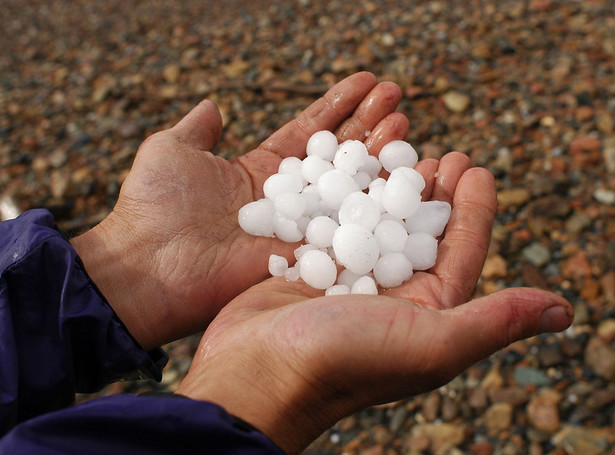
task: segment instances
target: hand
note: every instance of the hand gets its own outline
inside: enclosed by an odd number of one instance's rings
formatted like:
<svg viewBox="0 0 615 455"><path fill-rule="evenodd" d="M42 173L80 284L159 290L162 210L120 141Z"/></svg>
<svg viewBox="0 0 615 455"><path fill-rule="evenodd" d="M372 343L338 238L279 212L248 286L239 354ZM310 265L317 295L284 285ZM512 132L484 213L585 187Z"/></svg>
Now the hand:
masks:
<svg viewBox="0 0 615 455"><path fill-rule="evenodd" d="M307 140L312 133L325 129L335 131L339 140L362 139L374 151L390 140L404 138L408 130L407 118L394 112L401 97L400 88L392 83L378 83L371 73L358 73L337 84L293 121L275 133L255 150L229 162L210 153L221 135L221 119L216 106L208 101L202 102L172 129L158 133L147 139L139 149L132 169L122 187L117 205L106 219L90 231L72 241L93 280L132 334L146 350L203 329L226 303L249 287L267 277L267 258L273 251L282 252L291 258L294 247L276 239L258 238L245 234L238 226L237 211L245 204L261 197L264 180L277 171L279 163L286 156L304 157ZM365 139L365 130L372 133Z"/></svg>
<svg viewBox="0 0 615 455"><path fill-rule="evenodd" d="M187 396L218 403L229 412L255 425L288 453L297 453L339 419L366 406L390 401L431 390L443 385L472 364L514 341L542 332L564 330L572 321L572 308L563 298L543 291L519 288L506 290L468 302L480 273L487 252L496 205L494 178L484 169L470 168L467 156L451 152L440 161L426 160L417 165L428 183L422 198L444 200L452 203L451 219L439 246L437 263L430 271L415 273L407 283L380 296L349 295L324 297L301 282L288 282L281 278L272 278L244 292L223 309L204 334L190 371L177 392Z"/></svg>

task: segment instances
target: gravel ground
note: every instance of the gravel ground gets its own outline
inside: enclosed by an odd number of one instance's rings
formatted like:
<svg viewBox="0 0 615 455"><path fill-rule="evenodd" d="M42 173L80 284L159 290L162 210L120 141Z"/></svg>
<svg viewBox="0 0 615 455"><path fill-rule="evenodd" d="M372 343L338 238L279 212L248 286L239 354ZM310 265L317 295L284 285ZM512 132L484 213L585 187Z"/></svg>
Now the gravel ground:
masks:
<svg viewBox="0 0 615 455"><path fill-rule="evenodd" d="M150 134L173 124L204 96L216 101L222 110L226 130L216 153L228 157L249 150L346 75L365 69L401 85L405 97L398 109L409 117L412 128L407 138L426 158L459 149L497 177L499 207L490 253L476 292L480 296L508 286L528 285L560 292L576 306L575 323L565 334L539 336L510 346L432 393L360 412L341 421L305 451L311 454L532 454L615 454L615 52L615 5L612 0L419 1L415 2L310 0L284 2L242 1L209 2L190 0L180 2L111 0L105 2L4 0L0 13L0 202L4 214L11 201L21 210L43 206L52 210L62 228L76 232L100 221L111 209L140 142ZM146 388L173 390L187 370L198 336L166 346L172 356L162 384L126 383L113 385L101 393L142 390Z"/></svg>

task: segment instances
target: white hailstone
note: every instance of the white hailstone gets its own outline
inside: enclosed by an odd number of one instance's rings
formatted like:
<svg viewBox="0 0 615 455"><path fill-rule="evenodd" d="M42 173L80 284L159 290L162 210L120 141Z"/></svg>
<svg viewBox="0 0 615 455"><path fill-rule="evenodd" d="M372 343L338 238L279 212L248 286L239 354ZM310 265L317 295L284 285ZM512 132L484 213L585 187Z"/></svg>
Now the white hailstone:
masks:
<svg viewBox="0 0 615 455"><path fill-rule="evenodd" d="M320 249L316 245L308 243L309 244L304 244L295 249L294 252L295 259L298 261L305 252Z"/></svg>
<svg viewBox="0 0 615 455"><path fill-rule="evenodd" d="M299 268L297 264L296 266L290 267L285 271L284 276L286 280L291 281L296 281L300 278Z"/></svg>
<svg viewBox="0 0 615 455"><path fill-rule="evenodd" d="M403 252L407 240L408 234L404 226L397 221L391 220L383 220L374 228L374 235L378 244L381 255L392 252Z"/></svg>
<svg viewBox="0 0 615 455"><path fill-rule="evenodd" d="M413 273L413 265L403 253L399 252L391 252L381 256L375 266L373 272L375 280L384 288L391 288L399 286L410 278Z"/></svg>
<svg viewBox="0 0 615 455"><path fill-rule="evenodd" d="M358 169L359 172L365 172L370 176L372 180L377 179L378 175L382 169L382 165L378 158L372 155L368 155L365 160L365 164Z"/></svg>
<svg viewBox="0 0 615 455"><path fill-rule="evenodd" d="M303 184L302 179L298 176L290 174L273 174L264 182L263 189L265 197L273 200L277 195L285 193L299 193L303 188Z"/></svg>
<svg viewBox="0 0 615 455"><path fill-rule="evenodd" d="M344 199L338 213L339 221L340 225L347 224L357 224L365 226L368 230L372 231L380 220L380 209L378 203L367 194L359 191L350 194Z"/></svg>
<svg viewBox="0 0 615 455"><path fill-rule="evenodd" d="M317 216L310 221L307 227L306 234L306 240L311 244L321 248L325 248L331 246L333 237L336 230L340 226L336 222L329 217L323 216Z"/></svg>
<svg viewBox="0 0 615 455"><path fill-rule="evenodd" d="M316 185L309 185L299 194L303 198L305 207L303 213L306 216L311 217L320 210L320 197L318 194ZM309 188L313 188L313 190L305 191Z"/></svg>
<svg viewBox="0 0 615 455"><path fill-rule="evenodd" d="M404 248L404 253L413 266L413 270L427 270L435 265L437 254L437 240L432 236L428 234L419 232L410 234L409 235Z"/></svg>
<svg viewBox="0 0 615 455"><path fill-rule="evenodd" d="M345 285L351 288L355 281L364 275L357 274L347 269L343 269L339 274L337 280L337 284Z"/></svg>
<svg viewBox="0 0 615 455"><path fill-rule="evenodd" d="M440 236L443 232L449 220L451 212L451 207L449 203L444 201L426 201L420 203L419 207L415 213L410 217L406 219L406 228L409 233L418 232L424 232L436 237Z"/></svg>
<svg viewBox="0 0 615 455"><path fill-rule="evenodd" d="M303 217L300 217L296 220L297 226L303 237L305 237L306 232L307 228L308 225L311 220L312 219L306 216L301 216Z"/></svg>
<svg viewBox="0 0 615 455"><path fill-rule="evenodd" d="M372 181L369 185L369 189L371 189L377 186L384 186L386 183L388 181L383 178L378 177L373 180Z"/></svg>
<svg viewBox="0 0 615 455"><path fill-rule="evenodd" d="M322 201L332 210L338 210L346 196L353 192L360 190L358 185L350 175L338 169L333 169L323 174L318 181L318 191Z"/></svg>
<svg viewBox="0 0 615 455"><path fill-rule="evenodd" d="M415 184L401 168L397 168L392 171L385 185L382 197L382 205L386 211L396 217L404 219L412 215L417 210L421 200L421 196L420 191L416 188Z"/></svg>
<svg viewBox="0 0 615 455"><path fill-rule="evenodd" d="M240 226L244 231L252 235L268 237L273 237L274 233L273 222L274 206L271 200L265 199L264 198L257 201L252 202L245 205L239 210L238 219Z"/></svg>
<svg viewBox="0 0 615 455"><path fill-rule="evenodd" d="M369 197L373 199L377 205L382 216L386 211L383 205L382 200L383 195L384 191L384 185L371 186L368 192Z"/></svg>
<svg viewBox="0 0 615 455"><path fill-rule="evenodd" d="M283 174L289 174L301 177L303 181L302 170L302 160L298 158L293 156L294 157L289 157L285 158L281 161L278 169L278 173Z"/></svg>
<svg viewBox="0 0 615 455"><path fill-rule="evenodd" d="M356 174L359 168L365 164L368 156L369 156L367 149L363 142L356 140L348 140L339 145L333 161L335 168L344 172L352 176Z"/></svg>
<svg viewBox="0 0 615 455"><path fill-rule="evenodd" d="M273 227L275 235L282 240L286 242L296 242L302 240L303 234L300 230L298 226L296 221L288 219L278 212L275 212L273 216Z"/></svg>
<svg viewBox="0 0 615 455"><path fill-rule="evenodd" d="M378 245L374 236L371 231L364 226L356 224L343 224L335 232L333 239L332 245L335 251L336 260L346 268L358 274L362 275L371 271L378 259L379 255Z"/></svg>
<svg viewBox="0 0 615 455"><path fill-rule="evenodd" d="M306 149L307 156L316 155L327 161L332 161L338 148L338 142L336 137L331 131L323 130L315 133L309 138Z"/></svg>
<svg viewBox="0 0 615 455"><path fill-rule="evenodd" d="M286 218L292 220L296 220L303 215L307 203L300 193L283 193L278 195L273 199L275 210L281 214Z"/></svg>
<svg viewBox="0 0 615 455"><path fill-rule="evenodd" d="M325 296L341 295L345 295L350 294L351 288L345 285L337 284L326 289L325 294Z"/></svg>
<svg viewBox="0 0 615 455"><path fill-rule="evenodd" d="M358 171L353 177L353 178L357 183L360 189L363 190L367 189L372 179L372 178L367 172L363 171Z"/></svg>
<svg viewBox="0 0 615 455"><path fill-rule="evenodd" d="M279 277L284 276L286 271L288 270L288 262L286 258L282 256L271 254L269 258L268 264L268 268L269 272L272 276Z"/></svg>
<svg viewBox="0 0 615 455"><path fill-rule="evenodd" d="M419 192L422 192L425 187L425 181L422 175L416 169L405 167L399 167L399 171L404 173L410 180Z"/></svg>
<svg viewBox="0 0 615 455"><path fill-rule="evenodd" d="M384 169L390 172L399 167L406 167L411 168L415 166L418 161L418 155L414 148L407 142L400 140L395 140L385 145L381 150L379 155L379 159Z"/></svg>
<svg viewBox="0 0 615 455"><path fill-rule="evenodd" d="M302 175L304 179L313 184L317 182L321 175L328 171L332 170L334 168L333 164L329 161L323 160L320 156L316 155L310 155L303 160L302 165Z"/></svg>
<svg viewBox="0 0 615 455"><path fill-rule="evenodd" d="M394 221L400 224L405 230L406 225L404 220L394 216L390 214L385 212L386 213L382 213L381 217L381 221L389 220Z"/></svg>
<svg viewBox="0 0 615 455"><path fill-rule="evenodd" d="M337 275L337 269L334 262L325 252L318 250L312 250L304 253L299 260L299 267L300 277L310 286L316 289L326 289L332 286L335 282Z"/></svg>
<svg viewBox="0 0 615 455"><path fill-rule="evenodd" d="M361 277L352 285L351 290L351 294L357 294L378 295L378 289L374 279L367 275Z"/></svg>

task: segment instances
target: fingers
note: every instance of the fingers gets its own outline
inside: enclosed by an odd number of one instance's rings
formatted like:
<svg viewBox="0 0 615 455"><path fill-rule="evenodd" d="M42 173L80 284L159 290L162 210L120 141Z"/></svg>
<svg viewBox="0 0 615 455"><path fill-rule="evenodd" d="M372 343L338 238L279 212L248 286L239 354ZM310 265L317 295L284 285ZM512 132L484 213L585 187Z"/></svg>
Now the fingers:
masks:
<svg viewBox="0 0 615 455"><path fill-rule="evenodd" d="M390 82L384 82L375 86L371 91L361 102L352 114L352 116L348 118L339 126L335 132L339 142L351 139L359 140L363 140L370 135L372 129L383 119L395 110L401 99L401 90L397 84Z"/></svg>
<svg viewBox="0 0 615 455"><path fill-rule="evenodd" d="M444 313L451 316L442 319L442 323L439 329L446 339L440 341L447 349L441 349L443 355L442 364L457 364L460 371L516 341L542 333L564 331L573 321L573 309L565 299L555 294L537 289L523 288L510 288L478 299Z"/></svg>
<svg viewBox="0 0 615 455"><path fill-rule="evenodd" d="M497 203L494 176L483 168L473 168L464 172L460 177L453 192L451 217L439 245L437 262L431 270L443 283L441 304L445 307L453 307L464 303L471 295L478 279L489 247L493 222ZM445 179L435 185L433 193L449 198L449 181ZM451 181L455 173L451 172Z"/></svg>
<svg viewBox="0 0 615 455"><path fill-rule="evenodd" d="M222 120L216 104L208 100L204 100L195 107L178 123L174 126L171 130L180 141L191 147L205 151L210 151L216 145L220 138L222 127Z"/></svg>
<svg viewBox="0 0 615 455"><path fill-rule="evenodd" d="M292 156L303 157L305 153L305 147L310 136L320 130L335 130L344 120L350 116L377 84L375 76L367 72L361 72L348 77L334 86L322 97L316 101L306 109L295 119L276 132L260 145L259 149L271 151L282 157ZM364 112L362 118L369 119L369 115Z"/></svg>
<svg viewBox="0 0 615 455"><path fill-rule="evenodd" d="M384 145L394 140L403 140L407 136L409 129L409 122L406 116L400 113L392 112L387 115L381 120L371 129L370 133L364 142L368 150L371 155L377 156ZM360 129L357 139L360 139Z"/></svg>

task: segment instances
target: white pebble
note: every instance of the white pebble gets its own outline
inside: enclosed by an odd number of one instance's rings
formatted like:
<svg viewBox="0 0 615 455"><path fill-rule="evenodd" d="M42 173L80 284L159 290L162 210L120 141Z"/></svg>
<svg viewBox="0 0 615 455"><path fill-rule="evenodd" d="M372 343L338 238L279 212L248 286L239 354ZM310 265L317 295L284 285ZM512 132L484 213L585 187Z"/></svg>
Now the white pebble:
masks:
<svg viewBox="0 0 615 455"><path fill-rule="evenodd" d="M406 167L411 168L415 166L418 161L418 155L414 148L407 142L400 140L395 140L385 145L381 150L379 155L379 159L384 169L390 172L399 167Z"/></svg>
<svg viewBox="0 0 615 455"><path fill-rule="evenodd" d="M332 286L335 282L337 275L337 269L334 262L325 252L318 250L312 250L304 253L299 260L299 265L300 277L310 286L316 289L326 289Z"/></svg>
<svg viewBox="0 0 615 455"><path fill-rule="evenodd" d="M335 251L337 261L348 269L358 274L362 275L371 271L378 259L379 255L378 245L374 236L366 227L356 224L344 224L337 229L334 235L332 245Z"/></svg>
<svg viewBox="0 0 615 455"><path fill-rule="evenodd" d="M337 284L326 289L325 294L326 296L341 295L345 295L350 294L351 288L345 285Z"/></svg>
<svg viewBox="0 0 615 455"><path fill-rule="evenodd" d="M378 291L377 286L373 278L369 276L363 276L355 282L351 288L351 294L358 294L377 295Z"/></svg>
<svg viewBox="0 0 615 455"><path fill-rule="evenodd" d="M241 228L246 232L252 235L268 237L274 237L273 216L275 210L272 201L264 198L257 201L252 202L245 205L238 211L238 220Z"/></svg>
<svg viewBox="0 0 615 455"><path fill-rule="evenodd" d="M278 195L273 199L275 210L288 219L293 220L297 220L304 213L306 206L306 199L299 193L283 193Z"/></svg>
<svg viewBox="0 0 615 455"><path fill-rule="evenodd" d="M418 232L420 233L415 233L409 234L404 250L404 253L413 266L413 270L427 270L435 265L437 253L437 240L431 235Z"/></svg>
<svg viewBox="0 0 615 455"><path fill-rule="evenodd" d="M303 160L302 165L302 175L304 179L313 184L317 182L321 175L328 171L333 169L333 164L329 161L323 160L320 156L316 155L310 155Z"/></svg>
<svg viewBox="0 0 615 455"><path fill-rule="evenodd" d="M398 222L393 220L383 220L374 228L374 235L378 244L381 256L382 255L393 252L402 252L406 244L408 234L404 226Z"/></svg>
<svg viewBox="0 0 615 455"><path fill-rule="evenodd" d="M421 202L416 212L410 217L406 219L406 227L409 233L418 232L424 232L436 237L440 236L443 232L449 220L451 212L451 207L449 203L444 201L427 201Z"/></svg>
<svg viewBox="0 0 615 455"><path fill-rule="evenodd" d="M316 155L327 161L332 161L338 148L338 142L336 137L331 131L323 130L315 133L309 138L306 149L307 156Z"/></svg>
<svg viewBox="0 0 615 455"><path fill-rule="evenodd" d="M338 210L346 196L356 191L360 190L358 185L352 177L346 173L337 169L333 169L323 174L318 181L318 191L322 201L332 210Z"/></svg>
<svg viewBox="0 0 615 455"><path fill-rule="evenodd" d="M274 255L276 254L271 254L269 258L268 264L268 268L269 272L272 276L279 277L284 276L286 271L288 270L288 262L286 258L282 256Z"/></svg>
<svg viewBox="0 0 615 455"><path fill-rule="evenodd" d="M404 219L412 215L417 210L421 200L421 195L414 183L403 170L403 168L396 168L390 175L384 187L382 198L382 205L386 211L396 217Z"/></svg>
<svg viewBox="0 0 615 455"><path fill-rule="evenodd" d="M273 200L277 195L285 193L299 193L303 188L303 183L300 177L292 174L273 174L264 182L263 189L265 197Z"/></svg>
<svg viewBox="0 0 615 455"><path fill-rule="evenodd" d="M362 141L354 140L348 140L341 144L338 148L333 161L335 168L344 172L352 176L356 174L359 168L365 165L368 155L367 149Z"/></svg>
<svg viewBox="0 0 615 455"><path fill-rule="evenodd" d="M321 248L325 248L331 246L333 237L335 232L339 226L335 221L328 217L324 216L318 216L311 220L307 227L306 234L306 239L309 243Z"/></svg>
<svg viewBox="0 0 615 455"><path fill-rule="evenodd" d="M373 271L375 280L384 288L391 288L399 286L410 278L413 273L413 265L403 253L399 252L393 252L382 255L376 264Z"/></svg>
<svg viewBox="0 0 615 455"><path fill-rule="evenodd" d="M343 200L338 213L339 221L340 225L349 224L357 224L365 226L368 230L372 231L380 220L380 208L378 203L371 197L367 194L359 191L350 194Z"/></svg>

